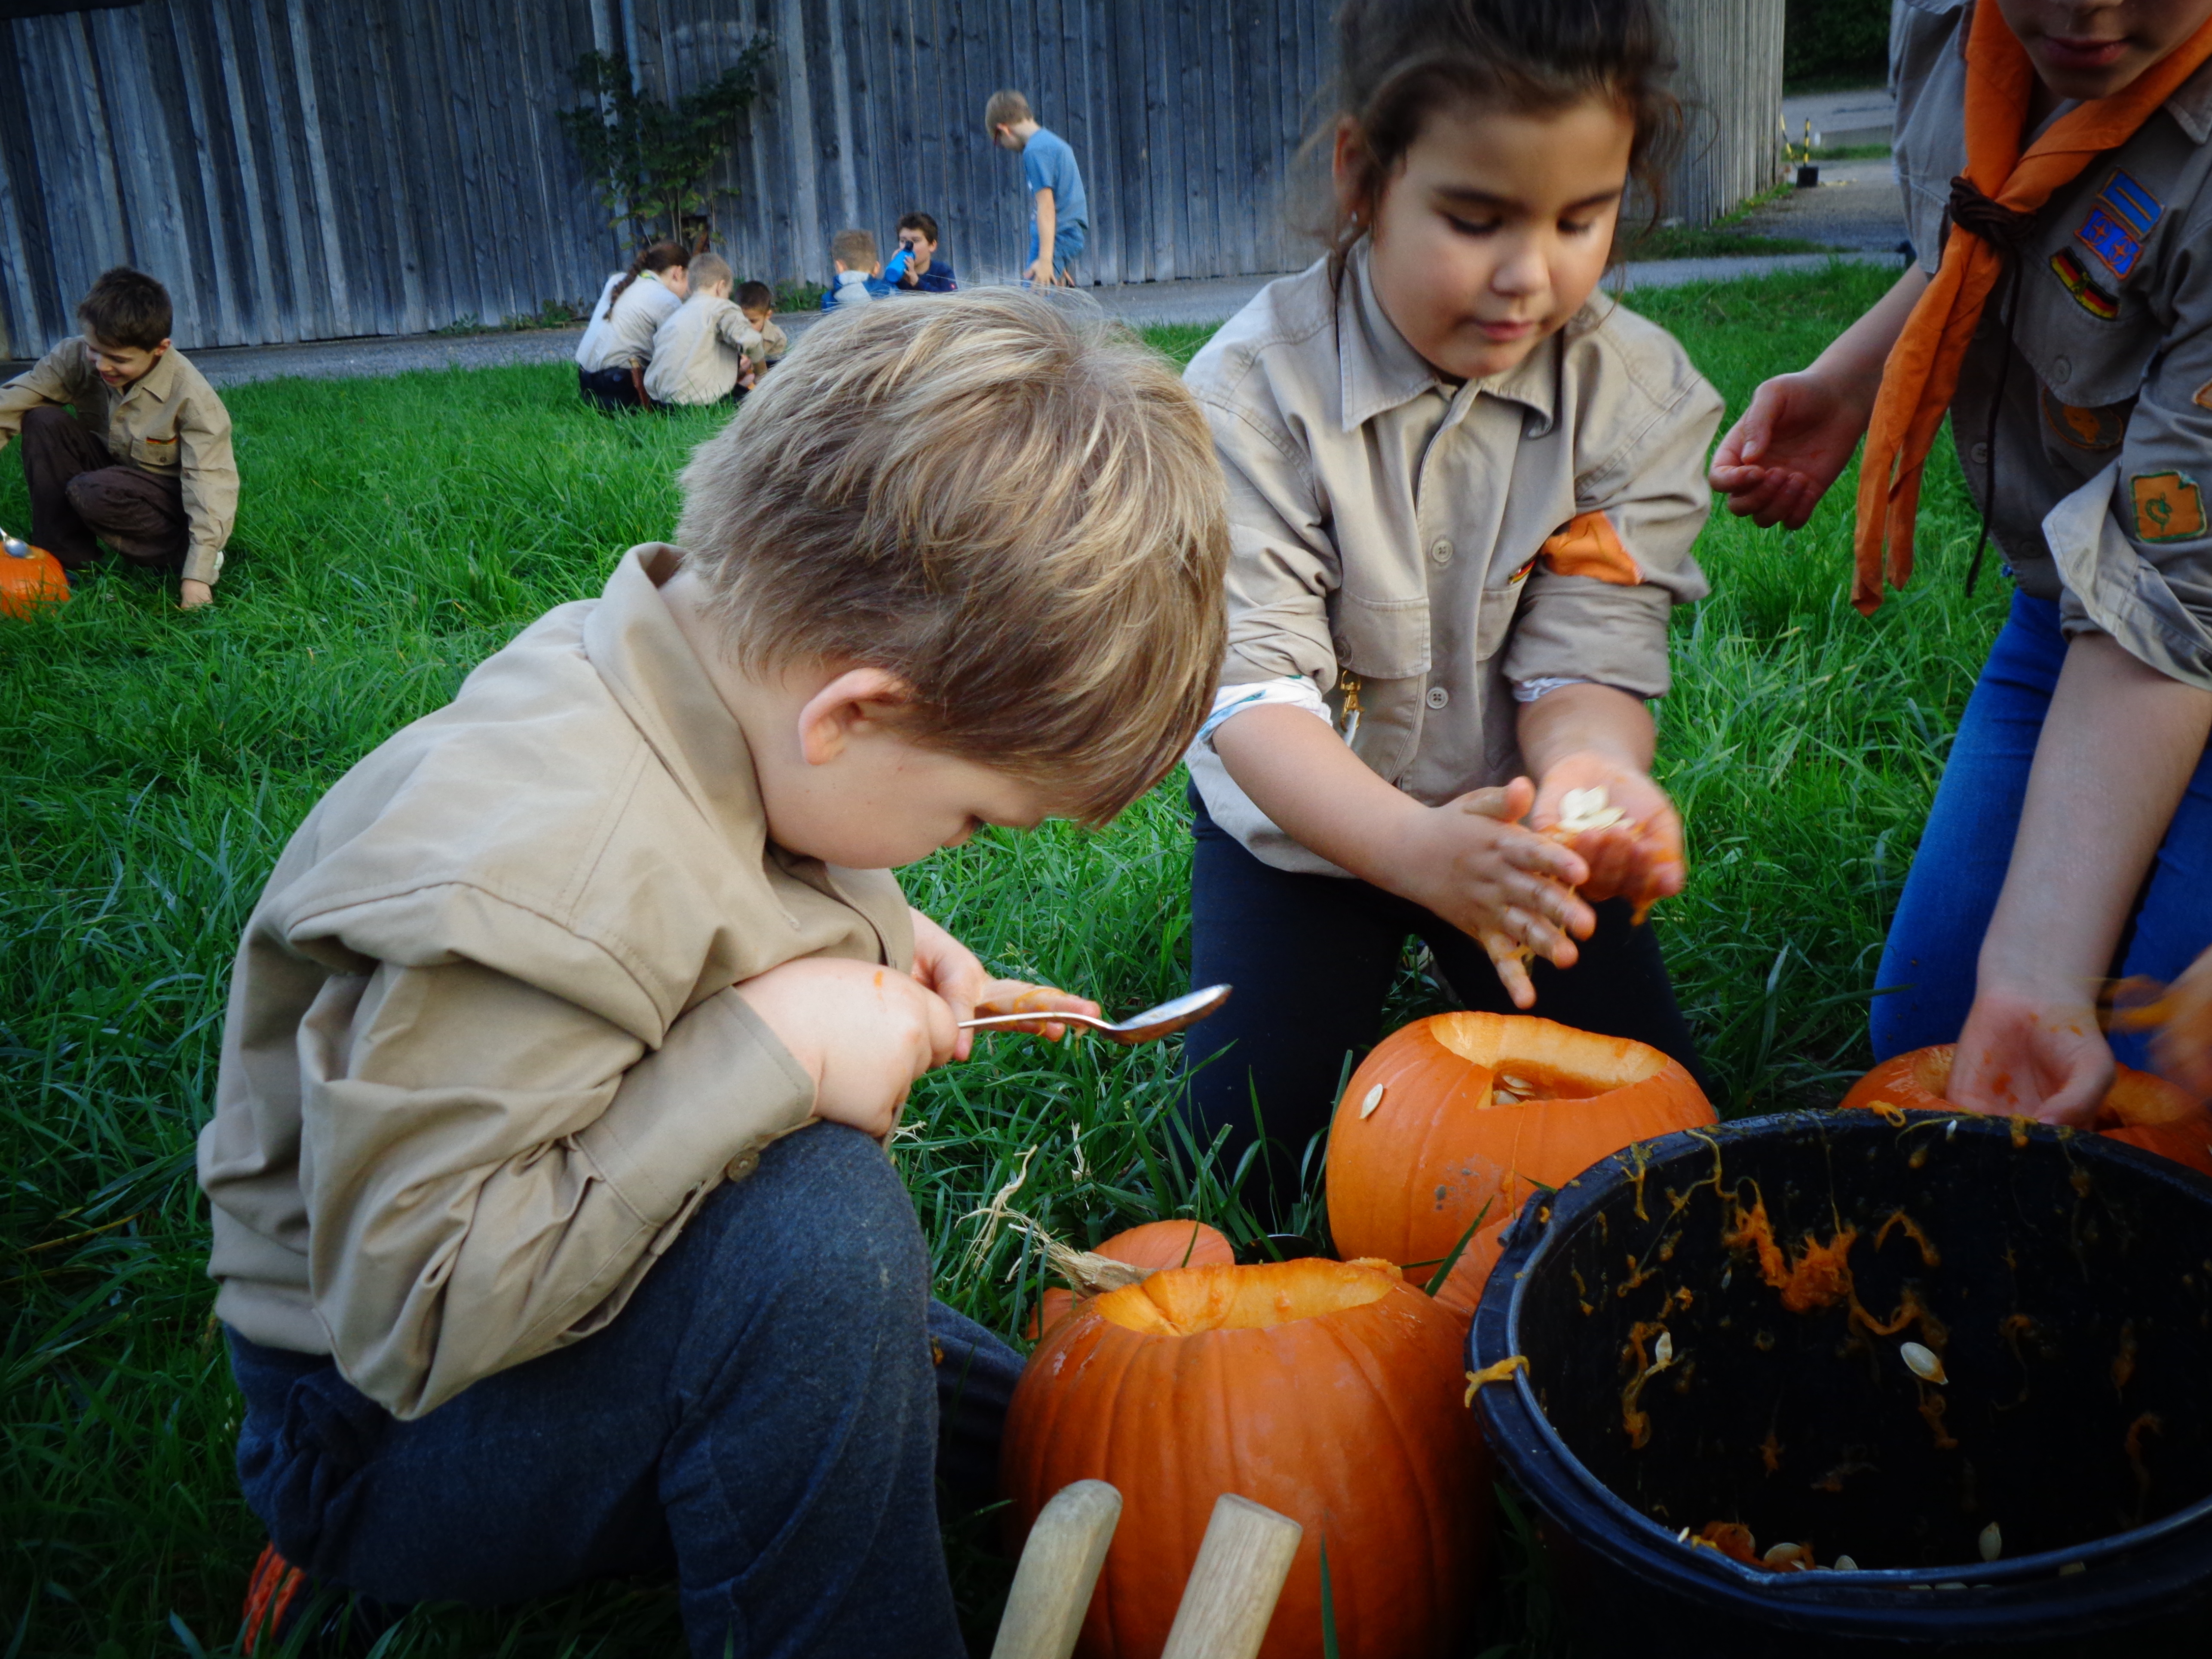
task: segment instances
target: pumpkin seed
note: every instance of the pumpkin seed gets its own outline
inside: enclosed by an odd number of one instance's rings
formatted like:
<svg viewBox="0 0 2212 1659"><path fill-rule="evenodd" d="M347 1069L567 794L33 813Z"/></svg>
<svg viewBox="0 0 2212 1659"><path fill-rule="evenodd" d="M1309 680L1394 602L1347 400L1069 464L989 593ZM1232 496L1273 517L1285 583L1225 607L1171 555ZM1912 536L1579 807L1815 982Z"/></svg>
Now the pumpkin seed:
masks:
<svg viewBox="0 0 2212 1659"><path fill-rule="evenodd" d="M1917 1342L1907 1341L1900 1345L1900 1355L1908 1368L1918 1377L1940 1385L1948 1382L1942 1358L1930 1349Z"/></svg>
<svg viewBox="0 0 2212 1659"><path fill-rule="evenodd" d="M1378 1109L1384 1097L1386 1085L1379 1084L1370 1088L1364 1098L1360 1110L1360 1115L1363 1120L1370 1115Z"/></svg>
<svg viewBox="0 0 2212 1659"><path fill-rule="evenodd" d="M1654 1361L1650 1369L1656 1370L1664 1369L1672 1364L1674 1352L1671 1334L1662 1330L1657 1338L1654 1348Z"/></svg>
<svg viewBox="0 0 2212 1659"><path fill-rule="evenodd" d="M1762 1559L1765 1564L1771 1567L1802 1562L1805 1553L1804 1547L1793 1542L1782 1542L1771 1546L1764 1553Z"/></svg>
<svg viewBox="0 0 2212 1659"><path fill-rule="evenodd" d="M1946 1136L1947 1140L1954 1139L1959 1127L1959 1120L1954 1119L1947 1123Z"/></svg>
<svg viewBox="0 0 2212 1659"><path fill-rule="evenodd" d="M1996 1562L2002 1553L2002 1536L1999 1523L1992 1520L1979 1534L1978 1543L1980 1557L1985 1562Z"/></svg>
<svg viewBox="0 0 2212 1659"><path fill-rule="evenodd" d="M1838 1555L1834 1562L1832 1570L1839 1571L1856 1571L1859 1570L1855 1559L1848 1554Z"/></svg>
<svg viewBox="0 0 2212 1659"><path fill-rule="evenodd" d="M2075 1561L2063 1565L2059 1570L2058 1576L2064 1577L2075 1576L2087 1572L2086 1562Z"/></svg>

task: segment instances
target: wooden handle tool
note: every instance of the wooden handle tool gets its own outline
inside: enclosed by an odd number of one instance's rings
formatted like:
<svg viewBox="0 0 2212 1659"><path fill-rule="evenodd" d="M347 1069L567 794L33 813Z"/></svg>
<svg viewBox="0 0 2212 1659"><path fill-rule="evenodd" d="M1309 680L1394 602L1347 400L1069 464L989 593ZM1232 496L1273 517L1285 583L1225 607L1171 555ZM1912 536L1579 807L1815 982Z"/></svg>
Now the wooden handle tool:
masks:
<svg viewBox="0 0 2212 1659"><path fill-rule="evenodd" d="M1123 1506L1120 1492L1108 1482L1088 1479L1072 1484L1055 1494L1039 1514L1022 1552L993 1650L993 1659L1067 1659L1072 1653Z"/></svg>
<svg viewBox="0 0 2212 1659"><path fill-rule="evenodd" d="M1164 1648L1162 1659L1255 1659L1303 1535L1302 1525L1233 1492L1218 1498Z"/></svg>

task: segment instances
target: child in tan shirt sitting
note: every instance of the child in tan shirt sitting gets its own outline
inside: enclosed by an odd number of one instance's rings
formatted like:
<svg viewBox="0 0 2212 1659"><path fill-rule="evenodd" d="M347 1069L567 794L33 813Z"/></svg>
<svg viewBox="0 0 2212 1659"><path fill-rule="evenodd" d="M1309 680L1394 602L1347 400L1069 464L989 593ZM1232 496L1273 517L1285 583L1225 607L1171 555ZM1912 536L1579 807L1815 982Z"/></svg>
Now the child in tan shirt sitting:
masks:
<svg viewBox="0 0 2212 1659"><path fill-rule="evenodd" d="M929 1254L884 1142L915 1079L970 1054L959 1019L1020 992L903 899L890 871L994 824L1108 819L1171 769L1206 708L1222 653L1226 521L1204 420L1166 363L1040 299L1000 290L874 310L809 337L687 468L678 543L631 549L599 599L557 606L471 674L453 702L395 735L339 781L292 837L250 920L235 963L215 1113L199 1146L222 1319L246 1405L238 1457L247 1501L271 1533L262 1588L316 1581L382 1603L517 1601L599 1577L674 1567L694 1653L962 1655L935 1516L936 1480L988 1490L1018 1358L993 1335L929 1299Z"/></svg>
<svg viewBox="0 0 2212 1659"><path fill-rule="evenodd" d="M720 256L699 253L690 262L688 297L657 326L651 360L642 376L645 390L656 404L695 406L733 400L750 377L750 354L760 345L760 337L741 309L729 299L734 273Z"/></svg>

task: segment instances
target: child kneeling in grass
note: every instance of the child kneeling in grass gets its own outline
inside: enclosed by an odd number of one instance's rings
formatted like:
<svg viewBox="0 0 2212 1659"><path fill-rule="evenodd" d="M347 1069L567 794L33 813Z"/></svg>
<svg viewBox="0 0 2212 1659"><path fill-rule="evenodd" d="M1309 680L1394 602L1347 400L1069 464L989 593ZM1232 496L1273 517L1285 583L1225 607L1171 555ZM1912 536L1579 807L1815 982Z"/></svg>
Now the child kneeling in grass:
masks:
<svg viewBox="0 0 2212 1659"><path fill-rule="evenodd" d="M887 868L963 842L983 824L1108 819L1170 769L1203 715L1219 665L1226 523L1204 419L1162 359L1035 297L992 290L924 307L885 306L805 341L686 469L679 543L632 548L597 599L557 606L472 673L453 703L393 736L339 781L292 838L248 924L235 964L215 1116L200 1141L222 1318L246 1407L238 1458L246 1497L283 1557L319 1582L385 1603L516 1601L599 1577L673 1565L693 1651L736 1655L962 1651L937 1528L934 1480L988 1490L1017 1356L929 1296L930 1261L909 1201L882 1146L916 1077L969 1052L957 1020L1019 992L905 901Z"/></svg>
<svg viewBox="0 0 2212 1659"><path fill-rule="evenodd" d="M1326 1124L1347 1055L1371 1042L1408 934L1422 938L1462 1006L1527 1010L1582 1028L1646 1042L1697 1067L1656 943L1632 908L1681 886L1680 823L1649 772L1656 738L1646 702L1668 689L1668 613L1706 592L1690 549L1710 509L1702 464L1722 404L1670 336L1596 293L1631 178L1653 182L1674 123L1664 36L1653 0L1352 0L1340 15L1342 79L1334 151L1339 216L1329 254L1263 291L1194 358L1185 377L1207 411L1231 489L1231 649L1219 700L1189 758L1196 796L1192 927L1194 983L1233 982L1238 995L1188 1039L1193 1129L1202 1146L1224 1135L1231 1170L1264 1127L1272 1210L1285 1215L1309 1139ZM1600 791L1626 820L1553 844L1571 792Z"/></svg>

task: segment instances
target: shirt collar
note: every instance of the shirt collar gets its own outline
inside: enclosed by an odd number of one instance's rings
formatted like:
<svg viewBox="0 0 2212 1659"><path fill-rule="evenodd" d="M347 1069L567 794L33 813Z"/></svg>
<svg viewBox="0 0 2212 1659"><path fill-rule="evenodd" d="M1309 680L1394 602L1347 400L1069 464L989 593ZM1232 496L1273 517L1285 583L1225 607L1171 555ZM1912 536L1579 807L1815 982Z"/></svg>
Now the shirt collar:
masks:
<svg viewBox="0 0 2212 1659"><path fill-rule="evenodd" d="M622 558L583 626L585 653L628 715L687 794L727 840L756 855L764 848L767 832L749 747L739 726L659 595L660 586L678 574L684 555L675 546L654 542L633 547Z"/></svg>
<svg viewBox="0 0 2212 1659"><path fill-rule="evenodd" d="M1411 346L1384 313L1372 287L1369 266L1370 243L1364 236L1347 254L1337 307L1341 381L1341 428L1346 433L1434 389L1450 400L1459 389L1445 380ZM1559 342L1541 343L1516 365L1500 374L1467 384L1470 395L1487 394L1520 403L1539 416L1538 433L1548 430L1556 415Z"/></svg>
<svg viewBox="0 0 2212 1659"><path fill-rule="evenodd" d="M156 403L166 403L175 388L178 355L175 347L164 351L147 374L114 394L119 403L142 392ZM87 363L90 365L90 349L87 347Z"/></svg>

